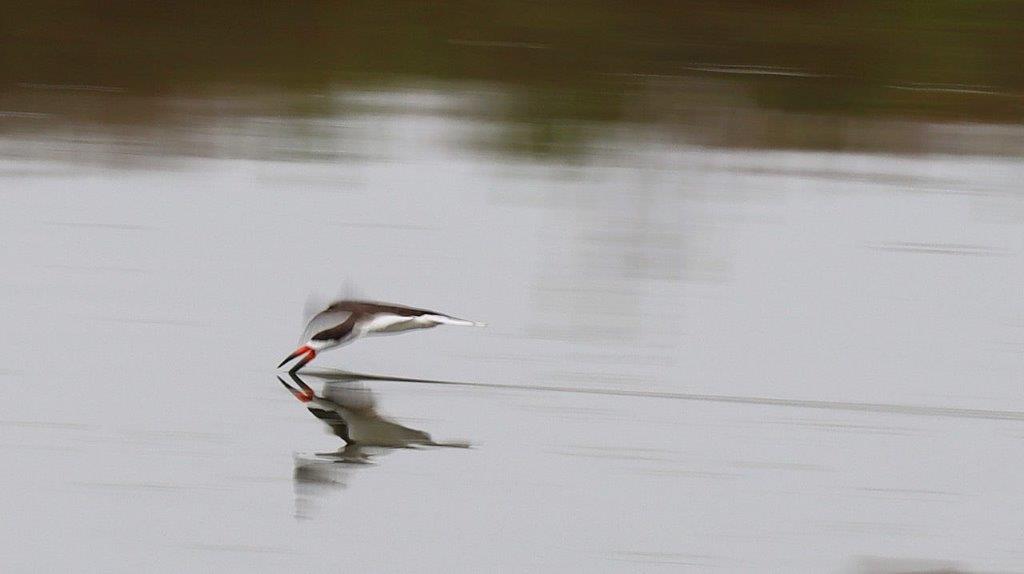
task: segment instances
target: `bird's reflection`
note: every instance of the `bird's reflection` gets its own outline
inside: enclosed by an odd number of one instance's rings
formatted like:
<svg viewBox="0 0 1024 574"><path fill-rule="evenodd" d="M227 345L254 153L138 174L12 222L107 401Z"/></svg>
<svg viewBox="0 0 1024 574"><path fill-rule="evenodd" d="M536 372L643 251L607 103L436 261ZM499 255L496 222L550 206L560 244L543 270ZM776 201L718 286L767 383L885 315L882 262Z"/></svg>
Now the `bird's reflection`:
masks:
<svg viewBox="0 0 1024 574"><path fill-rule="evenodd" d="M291 385L278 375L278 379L326 428L327 432L340 438L346 443L336 451L295 455L293 476L296 501L296 516L300 518L308 517L317 500L332 491L347 487L353 473L373 465L376 459L396 449L424 447L469 447L467 442L436 442L424 431L407 427L385 417L377 411L373 392L363 384L369 377L358 375L334 376L324 382L322 393L317 394L298 374L290 373Z"/></svg>

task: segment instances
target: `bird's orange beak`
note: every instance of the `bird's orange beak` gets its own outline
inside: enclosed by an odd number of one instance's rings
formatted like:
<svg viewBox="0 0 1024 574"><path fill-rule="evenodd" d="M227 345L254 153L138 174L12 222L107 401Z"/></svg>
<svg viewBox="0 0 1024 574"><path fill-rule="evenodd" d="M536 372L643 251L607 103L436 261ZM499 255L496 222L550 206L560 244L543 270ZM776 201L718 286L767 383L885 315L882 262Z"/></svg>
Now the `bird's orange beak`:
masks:
<svg viewBox="0 0 1024 574"><path fill-rule="evenodd" d="M303 345L281 362L277 368L280 368L290 361L302 355L306 355L299 361L288 371L290 372L294 372L299 370L306 364L315 358L316 355L316 351L307 345Z"/></svg>

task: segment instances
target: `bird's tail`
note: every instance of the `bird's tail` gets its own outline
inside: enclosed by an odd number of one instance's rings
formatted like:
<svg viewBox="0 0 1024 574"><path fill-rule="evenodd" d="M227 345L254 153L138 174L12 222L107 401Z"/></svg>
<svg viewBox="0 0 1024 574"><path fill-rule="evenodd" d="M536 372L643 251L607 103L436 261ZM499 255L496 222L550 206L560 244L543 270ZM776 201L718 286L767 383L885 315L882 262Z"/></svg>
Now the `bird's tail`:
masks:
<svg viewBox="0 0 1024 574"><path fill-rule="evenodd" d="M467 326L482 327L486 326L486 323L473 321L437 314L433 315L426 315L425 317L438 324L462 326Z"/></svg>

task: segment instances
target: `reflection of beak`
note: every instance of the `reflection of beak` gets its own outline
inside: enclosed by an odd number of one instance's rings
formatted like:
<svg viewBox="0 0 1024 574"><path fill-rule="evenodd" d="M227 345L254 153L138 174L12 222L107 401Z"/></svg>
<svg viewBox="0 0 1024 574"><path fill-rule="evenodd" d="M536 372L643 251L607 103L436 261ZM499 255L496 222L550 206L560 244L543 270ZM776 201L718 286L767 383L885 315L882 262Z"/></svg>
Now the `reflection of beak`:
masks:
<svg viewBox="0 0 1024 574"><path fill-rule="evenodd" d="M315 358L316 354L316 351L307 345L303 345L281 362L277 368L281 368L287 363L295 358L305 354L306 356L295 364L289 371L293 373Z"/></svg>
<svg viewBox="0 0 1024 574"><path fill-rule="evenodd" d="M304 390L301 391L293 387L286 382L279 376L277 378L282 384L287 389L301 402L306 403L311 401L314 395L313 391L303 383L302 386Z"/></svg>

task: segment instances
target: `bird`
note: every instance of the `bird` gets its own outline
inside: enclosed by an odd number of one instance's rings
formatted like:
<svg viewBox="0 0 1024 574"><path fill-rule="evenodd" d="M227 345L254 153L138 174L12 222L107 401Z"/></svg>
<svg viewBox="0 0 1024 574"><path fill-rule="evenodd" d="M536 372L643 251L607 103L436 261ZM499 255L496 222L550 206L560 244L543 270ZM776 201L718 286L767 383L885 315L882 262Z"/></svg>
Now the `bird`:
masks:
<svg viewBox="0 0 1024 574"><path fill-rule="evenodd" d="M299 356L303 357L292 366L289 372L294 373L311 361L321 352L344 345L364 336L390 334L409 330L430 328L440 325L475 326L482 327L484 323L457 318L433 311L394 304L354 300L341 300L332 303L310 319L301 338L302 345L280 363L278 369Z"/></svg>
<svg viewBox="0 0 1024 574"><path fill-rule="evenodd" d="M295 373L290 373L295 388L278 375L279 382L317 418L327 426L329 432L345 441L346 447L338 452L354 460L360 449L366 447L403 448L417 446L442 446L465 447L469 444L460 442L444 443L435 442L428 433L401 425L386 418L377 412L373 394L367 389L340 382L325 383L323 392L320 396Z"/></svg>

